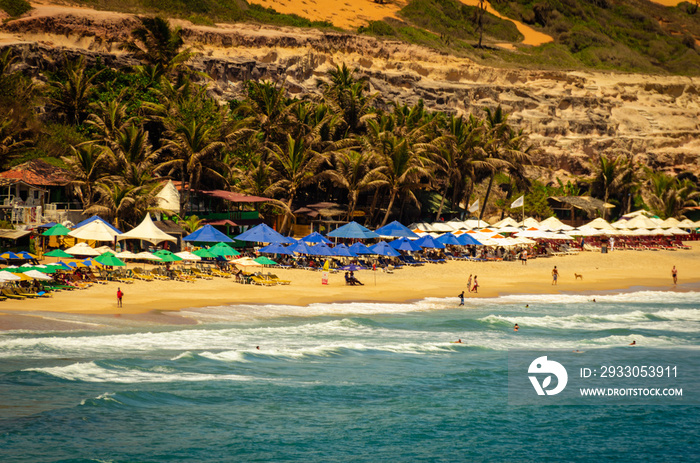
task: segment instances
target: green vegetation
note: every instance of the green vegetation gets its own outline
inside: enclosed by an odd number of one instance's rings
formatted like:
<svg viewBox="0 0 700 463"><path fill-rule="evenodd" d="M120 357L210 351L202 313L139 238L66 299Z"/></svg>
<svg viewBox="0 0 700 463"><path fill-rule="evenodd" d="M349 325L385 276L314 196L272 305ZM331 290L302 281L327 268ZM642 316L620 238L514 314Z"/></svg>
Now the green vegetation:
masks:
<svg viewBox="0 0 700 463"><path fill-rule="evenodd" d="M0 10L2 10L12 17L18 17L32 9L30 3L26 0L0 0Z"/></svg>

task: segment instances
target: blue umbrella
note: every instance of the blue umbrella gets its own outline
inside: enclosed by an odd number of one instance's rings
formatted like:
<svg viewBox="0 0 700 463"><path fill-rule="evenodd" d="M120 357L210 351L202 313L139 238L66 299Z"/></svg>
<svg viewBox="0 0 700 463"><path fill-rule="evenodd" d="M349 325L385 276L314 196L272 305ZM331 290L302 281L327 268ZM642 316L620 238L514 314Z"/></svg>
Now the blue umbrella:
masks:
<svg viewBox="0 0 700 463"><path fill-rule="evenodd" d="M312 248L308 246L308 244L300 240L295 244L293 244L287 248L294 253L311 255L314 252Z"/></svg>
<svg viewBox="0 0 700 463"><path fill-rule="evenodd" d="M416 242L409 239L405 237L392 241L390 244L391 247L397 250L402 251L409 251L411 252L420 251L423 249Z"/></svg>
<svg viewBox="0 0 700 463"><path fill-rule="evenodd" d="M314 232L300 239L303 241L309 243L320 243L331 244L331 241L324 237L324 236L317 232Z"/></svg>
<svg viewBox="0 0 700 463"><path fill-rule="evenodd" d="M367 246L360 242L355 243L349 247L350 251L357 255L368 254L374 254L374 252L370 250Z"/></svg>
<svg viewBox="0 0 700 463"><path fill-rule="evenodd" d="M384 241L382 241L368 248L376 254L389 257L395 257L400 256L400 253L394 249L387 243Z"/></svg>
<svg viewBox="0 0 700 463"><path fill-rule="evenodd" d="M234 241L226 235L215 228L211 224L207 224L182 239L183 241L198 242L226 242L230 243Z"/></svg>
<svg viewBox="0 0 700 463"><path fill-rule="evenodd" d="M397 221L394 221L386 225L375 230L375 233L382 236L403 237L412 238L416 238L420 237L408 228Z"/></svg>
<svg viewBox="0 0 700 463"><path fill-rule="evenodd" d="M460 244L465 246L468 245L482 245L481 243L474 238L468 233L464 233L457 237L458 240Z"/></svg>
<svg viewBox="0 0 700 463"><path fill-rule="evenodd" d="M74 226L73 229L77 229L83 226L96 220L98 220L104 223L113 230L117 233L121 234L122 232L100 217L96 215L95 215L91 217L90 218L83 221Z"/></svg>
<svg viewBox="0 0 700 463"><path fill-rule="evenodd" d="M311 247L310 250L311 249L313 253L312 255L321 256L334 256L335 254L332 248L331 248L327 245L325 243L321 243L319 244Z"/></svg>
<svg viewBox="0 0 700 463"><path fill-rule="evenodd" d="M19 256L24 259L25 259L29 260L36 259L36 256L33 255L28 252L23 250L16 254Z"/></svg>
<svg viewBox="0 0 700 463"><path fill-rule="evenodd" d="M260 249L259 252L262 253L272 254L291 255L293 254L292 246L285 246L278 243L274 243Z"/></svg>
<svg viewBox="0 0 700 463"><path fill-rule="evenodd" d="M236 239L243 241L270 243L290 243L295 240L285 237L267 225L262 223L237 236Z"/></svg>
<svg viewBox="0 0 700 463"><path fill-rule="evenodd" d="M415 242L423 248L428 248L443 249L446 247L429 235L424 236Z"/></svg>
<svg viewBox="0 0 700 463"><path fill-rule="evenodd" d="M333 249L334 255L340 257L355 257L358 255L354 253L353 253L349 247L347 245L343 244L337 244Z"/></svg>
<svg viewBox="0 0 700 463"><path fill-rule="evenodd" d="M340 227L337 229L327 234L327 236L341 238L364 239L378 238L379 235L371 231L365 227L353 221Z"/></svg>
<svg viewBox="0 0 700 463"><path fill-rule="evenodd" d="M444 245L462 245L459 241L456 236L451 233L448 232L440 236L436 241Z"/></svg>
<svg viewBox="0 0 700 463"><path fill-rule="evenodd" d="M4 259L21 259L23 258L14 253L9 251L6 252L1 254L0 257L2 257Z"/></svg>

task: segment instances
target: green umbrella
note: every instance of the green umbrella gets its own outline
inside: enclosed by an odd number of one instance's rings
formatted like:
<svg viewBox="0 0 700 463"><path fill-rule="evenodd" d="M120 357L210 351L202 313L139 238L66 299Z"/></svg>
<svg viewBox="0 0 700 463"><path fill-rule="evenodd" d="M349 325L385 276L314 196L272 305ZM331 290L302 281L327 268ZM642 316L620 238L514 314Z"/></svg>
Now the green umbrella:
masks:
<svg viewBox="0 0 700 463"><path fill-rule="evenodd" d="M203 258L213 258L217 257L217 254L213 253L210 249L202 248L201 249L194 251L193 254Z"/></svg>
<svg viewBox="0 0 700 463"><path fill-rule="evenodd" d="M73 256L60 249L55 249L53 250L48 252L43 255L46 256L53 257L68 258L73 258Z"/></svg>
<svg viewBox="0 0 700 463"><path fill-rule="evenodd" d="M263 265L277 265L277 262L274 261L265 256L260 256L253 260Z"/></svg>
<svg viewBox="0 0 700 463"><path fill-rule="evenodd" d="M161 258L162 262L173 262L182 261L183 259L178 256L167 250L160 250L153 253L153 254Z"/></svg>
<svg viewBox="0 0 700 463"><path fill-rule="evenodd" d="M238 256L241 254L226 243L218 243L212 247L208 250L218 256Z"/></svg>
<svg viewBox="0 0 700 463"><path fill-rule="evenodd" d="M124 266L126 265L122 260L118 258L111 252L107 252L95 258L94 260L105 266Z"/></svg>
<svg viewBox="0 0 700 463"><path fill-rule="evenodd" d="M56 224L47 230L43 233L42 232L42 236L63 236L67 235L70 231L68 228L60 224Z"/></svg>

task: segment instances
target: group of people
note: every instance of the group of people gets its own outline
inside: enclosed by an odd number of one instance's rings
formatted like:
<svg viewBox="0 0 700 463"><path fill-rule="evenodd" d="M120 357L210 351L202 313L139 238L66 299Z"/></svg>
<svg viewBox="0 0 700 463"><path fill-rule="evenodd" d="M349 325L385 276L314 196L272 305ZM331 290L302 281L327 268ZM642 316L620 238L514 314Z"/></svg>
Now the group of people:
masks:
<svg viewBox="0 0 700 463"><path fill-rule="evenodd" d="M354 272L350 271L350 272L345 271L345 278L346 284L351 285L364 285L354 276Z"/></svg>

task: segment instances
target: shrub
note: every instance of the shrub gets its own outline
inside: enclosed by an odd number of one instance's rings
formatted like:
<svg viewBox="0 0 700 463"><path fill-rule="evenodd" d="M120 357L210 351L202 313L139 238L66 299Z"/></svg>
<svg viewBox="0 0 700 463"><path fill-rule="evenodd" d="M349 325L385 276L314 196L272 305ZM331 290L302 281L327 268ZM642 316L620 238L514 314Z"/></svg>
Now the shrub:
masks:
<svg viewBox="0 0 700 463"><path fill-rule="evenodd" d="M12 17L20 16L25 13L32 9L30 3L26 0L0 0L0 8Z"/></svg>

